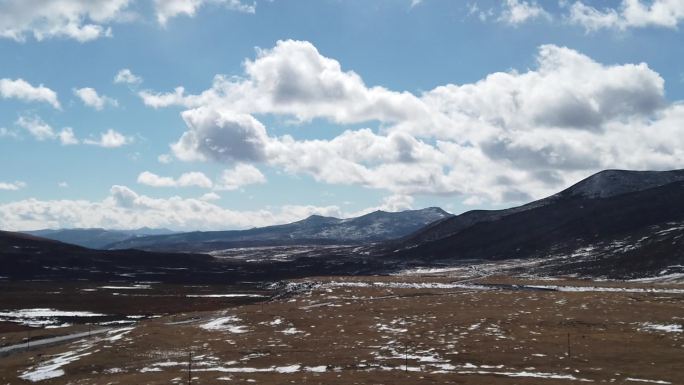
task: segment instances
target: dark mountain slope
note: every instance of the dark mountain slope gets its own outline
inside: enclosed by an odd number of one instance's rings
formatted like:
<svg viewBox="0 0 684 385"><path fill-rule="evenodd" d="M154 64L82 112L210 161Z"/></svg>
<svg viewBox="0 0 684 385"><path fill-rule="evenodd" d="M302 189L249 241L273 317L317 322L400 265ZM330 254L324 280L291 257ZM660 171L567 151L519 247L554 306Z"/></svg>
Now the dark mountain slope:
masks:
<svg viewBox="0 0 684 385"><path fill-rule="evenodd" d="M315 215L300 221L288 224L246 230L193 232L159 236L141 237L111 244L110 249L132 248L145 250L168 251L208 251L238 247L287 245L294 244L356 244L381 241L401 237L437 220L451 215L438 208L427 208L422 210L412 210L394 213L378 211L354 218L342 219Z"/></svg>
<svg viewBox="0 0 684 385"><path fill-rule="evenodd" d="M107 230L99 228L89 228L83 229L76 228L72 229L52 229L29 231L25 233L62 242L95 249L101 249L112 243L126 240L132 238L144 236L168 234L172 234L172 231L165 229L152 229L144 228L136 230Z"/></svg>
<svg viewBox="0 0 684 385"><path fill-rule="evenodd" d="M417 233L397 244L392 245L394 258L432 263L470 259L500 260L514 258L544 258L577 255L585 257L583 264L585 270L595 268L598 275L610 275L616 272L641 274L684 262L684 249L677 247L679 238L657 240L654 234L665 229L672 229L670 236L675 237L684 233L680 225L684 222L684 182L676 182L644 190L637 184L630 188L637 191L621 194L594 194L595 190L580 189L581 194L576 193L576 186L582 186L583 182L545 200L526 205L524 210L504 210L505 213L489 212L486 220L476 221L455 231L454 223L466 223L460 216L445 220ZM625 191L612 186L600 185L600 191ZM622 245L623 249L616 249L614 245ZM597 263L588 263L586 259L592 259ZM612 258L601 263L595 261ZM640 244L634 243L642 239Z"/></svg>
<svg viewBox="0 0 684 385"><path fill-rule="evenodd" d="M20 233L0 231L0 278L12 280L38 280L61 281L84 280L95 282L143 282L150 281L168 283L234 284L242 282L263 282L319 275L348 275L378 273L384 268L381 262L352 254L352 247L340 247L325 250L323 257L315 252L292 261L279 262L247 263L221 260L208 255L196 254L162 253L133 250L94 250Z"/></svg>
<svg viewBox="0 0 684 385"><path fill-rule="evenodd" d="M408 245L432 241L449 236L480 222L496 221L506 216L552 204L574 197L595 198L608 198L627 193L641 191L679 181L684 181L684 170L655 171L606 170L595 174L552 196L520 206L501 210L474 210L455 216L449 217L418 230L418 231L405 237L404 242Z"/></svg>
<svg viewBox="0 0 684 385"><path fill-rule="evenodd" d="M189 270L207 271L214 269L214 260L210 256L166 253L151 253L134 250L108 251L95 250L21 233L0 231L0 275L16 279L62 279L90 277L94 279L120 277L124 277L128 274L143 272L148 277L159 275L167 277L171 280L183 280L183 275L188 275Z"/></svg>

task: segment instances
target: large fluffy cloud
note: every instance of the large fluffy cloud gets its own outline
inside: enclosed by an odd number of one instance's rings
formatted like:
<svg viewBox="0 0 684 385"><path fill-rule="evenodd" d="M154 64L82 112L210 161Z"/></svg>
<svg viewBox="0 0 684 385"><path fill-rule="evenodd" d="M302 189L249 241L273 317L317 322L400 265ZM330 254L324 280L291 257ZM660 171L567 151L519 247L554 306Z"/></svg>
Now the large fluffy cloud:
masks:
<svg viewBox="0 0 684 385"><path fill-rule="evenodd" d="M126 17L126 10L132 0L2 0L0 4L0 36L18 41L24 41L27 35L31 35L37 40L59 37L70 38L83 42L92 40L112 34L108 24Z"/></svg>
<svg viewBox="0 0 684 385"><path fill-rule="evenodd" d="M555 127L575 129L601 130L603 122L635 116L648 116L664 105L664 80L644 63L609 66L605 66L574 50L552 45L542 45L539 50L537 69L522 74L515 72L493 74L475 84L441 86L425 94L423 100L456 120L477 120L496 127L522 129L538 127Z"/></svg>
<svg viewBox="0 0 684 385"><path fill-rule="evenodd" d="M232 110L244 113L268 113L289 115L303 121L324 117L338 123L355 123L373 120L397 122L420 115L428 118L428 112L417 97L407 92L394 92L382 87L367 87L360 76L352 71L344 71L338 61L324 56L309 42L287 40L278 42L273 49L258 49L256 60L246 60L244 64L246 78L236 78L216 75L212 88L199 95L186 95L182 86L169 93L156 93L144 90L140 94L145 104L155 108L177 105L189 107L230 104Z"/></svg>
<svg viewBox="0 0 684 385"><path fill-rule="evenodd" d="M172 148L173 152L179 159L187 160L241 161L258 161L265 160L265 149L268 139L265 127L258 121L250 115L206 107L200 107L192 110L185 111L182 115L189 129Z"/></svg>
<svg viewBox="0 0 684 385"><path fill-rule="evenodd" d="M211 88L197 95L186 94L181 87L168 94L149 92L140 93L146 104L157 108L175 104L189 107L182 115L188 129L171 149L178 159L189 161L264 163L293 174L306 174L323 183L354 184L387 191L398 196L421 194L457 194L467 203L498 202L519 202L543 196L603 168L676 168L684 165L682 105L665 100L664 80L645 63L608 65L599 63L577 51L564 47L544 45L539 48L536 67L523 72L511 71L494 73L475 83L443 85L418 95L365 85L358 73L343 70L338 62L322 55L309 42L281 41L272 49L258 51L256 59L245 61L245 76L240 78L216 77ZM283 115L305 121L321 118L340 124L378 121L381 128L347 130L332 139L298 140L289 135L273 136L254 116L262 114Z"/></svg>

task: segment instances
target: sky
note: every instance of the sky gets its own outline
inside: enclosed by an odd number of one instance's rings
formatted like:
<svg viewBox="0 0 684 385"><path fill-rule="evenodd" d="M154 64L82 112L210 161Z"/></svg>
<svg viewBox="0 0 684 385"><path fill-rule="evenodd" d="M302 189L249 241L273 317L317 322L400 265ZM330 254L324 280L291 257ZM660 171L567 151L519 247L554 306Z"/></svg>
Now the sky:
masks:
<svg viewBox="0 0 684 385"><path fill-rule="evenodd" d="M89 227L128 229L144 227L184 230L239 229L296 221L315 214L349 218L376 210L396 211L438 206L452 213L514 206L553 194L598 171L605 169L662 170L684 168L684 0L561 1L323 0L0 0L0 230Z"/></svg>

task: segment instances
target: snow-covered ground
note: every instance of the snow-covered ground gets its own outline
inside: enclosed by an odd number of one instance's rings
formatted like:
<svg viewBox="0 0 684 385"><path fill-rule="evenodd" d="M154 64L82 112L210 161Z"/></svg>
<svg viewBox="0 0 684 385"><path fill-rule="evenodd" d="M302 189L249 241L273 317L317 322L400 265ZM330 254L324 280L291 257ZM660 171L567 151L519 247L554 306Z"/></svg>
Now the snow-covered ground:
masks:
<svg viewBox="0 0 684 385"><path fill-rule="evenodd" d="M133 284L135 285L125 286L109 285L97 287L100 289L117 290L144 290L149 289L152 287L150 285L146 284Z"/></svg>
<svg viewBox="0 0 684 385"><path fill-rule="evenodd" d="M227 294L189 294L185 297L194 298L263 298L266 296L258 294L238 293L231 293Z"/></svg>
<svg viewBox="0 0 684 385"><path fill-rule="evenodd" d="M66 311L47 308L32 308L30 309L8 310L0 312L0 321L5 321L17 323L28 326L35 327L44 327L48 328L55 327L70 326L62 320L69 318L103 317L108 315L85 311Z"/></svg>
<svg viewBox="0 0 684 385"><path fill-rule="evenodd" d="M84 357L92 354L98 351L97 346L101 341L113 342L121 340L126 334L133 330L133 326L109 331L102 337L96 337L82 341L76 342L71 345L71 349L65 352L57 354L32 366L20 374L18 377L24 380L35 382L57 378L66 375L63 367Z"/></svg>

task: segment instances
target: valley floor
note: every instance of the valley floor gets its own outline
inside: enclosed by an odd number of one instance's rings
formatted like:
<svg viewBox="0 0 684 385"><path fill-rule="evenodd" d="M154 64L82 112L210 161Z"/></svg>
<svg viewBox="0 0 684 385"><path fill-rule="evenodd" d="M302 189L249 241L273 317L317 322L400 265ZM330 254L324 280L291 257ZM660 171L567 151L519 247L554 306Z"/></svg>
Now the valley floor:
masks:
<svg viewBox="0 0 684 385"><path fill-rule="evenodd" d="M210 286L190 287L143 283L138 286L107 284L98 285L73 283L56 289L48 283L4 283L0 312L11 313L10 309L19 309L19 299L25 308L49 308L53 310L87 311L101 316L71 317L72 326L50 329L32 327L32 335L62 335L87 330L86 322L100 324L92 327L111 329L89 337L0 356L0 384L187 384L189 363L192 384L443 384L564 384L584 382L638 384L684 384L684 285L566 279L558 280L493 276L478 279L424 272L415 274L375 277L333 277L299 280L267 289ZM29 322L6 314L0 324L0 345L21 344L28 330L16 322ZM61 292L49 303L40 301L48 290Z"/></svg>

